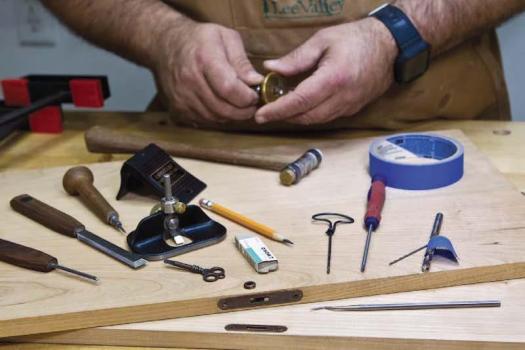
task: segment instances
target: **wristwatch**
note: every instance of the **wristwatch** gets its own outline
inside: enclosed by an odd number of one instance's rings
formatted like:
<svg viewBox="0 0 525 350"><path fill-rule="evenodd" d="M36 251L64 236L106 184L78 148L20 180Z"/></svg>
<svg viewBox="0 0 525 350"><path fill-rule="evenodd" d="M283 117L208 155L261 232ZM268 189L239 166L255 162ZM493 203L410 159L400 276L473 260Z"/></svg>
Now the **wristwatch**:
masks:
<svg viewBox="0 0 525 350"><path fill-rule="evenodd" d="M419 77L429 68L431 45L424 40L408 17L402 10L395 6L388 4L384 4L371 12L369 16L374 17L383 23L391 33L399 49L399 53L395 61L394 68L394 78L396 82L400 84L408 83Z"/></svg>

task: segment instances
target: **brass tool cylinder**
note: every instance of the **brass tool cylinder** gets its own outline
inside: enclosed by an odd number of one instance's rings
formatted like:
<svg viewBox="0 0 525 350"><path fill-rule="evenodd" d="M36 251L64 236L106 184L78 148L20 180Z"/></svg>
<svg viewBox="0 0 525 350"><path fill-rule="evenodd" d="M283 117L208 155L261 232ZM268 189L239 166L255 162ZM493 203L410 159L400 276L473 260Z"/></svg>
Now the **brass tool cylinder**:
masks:
<svg viewBox="0 0 525 350"><path fill-rule="evenodd" d="M259 96L259 104L262 105L270 103L274 101L288 93L291 89L291 88L284 77L274 72L269 72L265 77L262 83L258 85L252 87Z"/></svg>

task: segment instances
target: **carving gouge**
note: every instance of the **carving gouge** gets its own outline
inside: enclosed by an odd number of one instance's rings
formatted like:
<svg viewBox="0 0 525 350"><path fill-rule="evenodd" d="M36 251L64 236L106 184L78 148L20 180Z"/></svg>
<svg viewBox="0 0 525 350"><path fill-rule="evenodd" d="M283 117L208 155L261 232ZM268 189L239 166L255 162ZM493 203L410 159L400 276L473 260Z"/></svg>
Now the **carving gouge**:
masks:
<svg viewBox="0 0 525 350"><path fill-rule="evenodd" d="M5 240L0 239L0 260L13 265L32 270L46 273L58 269L68 272L93 281L98 281L97 277L86 273L63 266L58 264L58 259L36 249Z"/></svg>
<svg viewBox="0 0 525 350"><path fill-rule="evenodd" d="M38 200L27 194L23 194L13 198L10 202L11 207L16 211L25 216L59 233L79 240L115 259L135 269L139 268L147 264L146 260L137 255L127 251L100 237L86 230L84 225L72 217Z"/></svg>
<svg viewBox="0 0 525 350"><path fill-rule="evenodd" d="M84 166L76 166L68 170L63 177L63 186L67 193L73 196L79 195L87 206L103 221L125 234L126 233L120 220L118 212L111 206L93 184L94 180L94 176L90 169Z"/></svg>

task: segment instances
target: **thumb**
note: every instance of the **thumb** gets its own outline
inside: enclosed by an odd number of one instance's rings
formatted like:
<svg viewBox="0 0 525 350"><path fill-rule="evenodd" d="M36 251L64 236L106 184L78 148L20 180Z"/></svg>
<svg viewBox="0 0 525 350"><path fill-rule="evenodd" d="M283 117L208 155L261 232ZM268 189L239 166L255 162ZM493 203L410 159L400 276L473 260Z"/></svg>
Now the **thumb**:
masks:
<svg viewBox="0 0 525 350"><path fill-rule="evenodd" d="M325 47L317 38L313 37L288 54L278 59L265 61L264 66L267 70L276 72L286 76L295 75L311 69L316 65L324 53Z"/></svg>
<svg viewBox="0 0 525 350"><path fill-rule="evenodd" d="M255 85L261 83L264 77L260 74L256 72L248 58L241 38L237 32L229 31L223 35L223 39L228 60L238 76L242 81L248 85Z"/></svg>

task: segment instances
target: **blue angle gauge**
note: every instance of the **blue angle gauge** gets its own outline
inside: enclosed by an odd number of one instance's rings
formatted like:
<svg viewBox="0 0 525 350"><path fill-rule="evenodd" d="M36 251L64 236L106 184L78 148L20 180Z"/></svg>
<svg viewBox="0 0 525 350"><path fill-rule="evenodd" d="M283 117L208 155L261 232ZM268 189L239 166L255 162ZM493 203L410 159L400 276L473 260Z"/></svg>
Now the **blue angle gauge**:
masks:
<svg viewBox="0 0 525 350"><path fill-rule="evenodd" d="M381 178L385 180L386 186L406 190L423 190L434 189L450 185L458 181L462 178L464 170L464 150L462 145L454 139L440 135L425 133L403 133L376 140L371 144L369 152L369 161L371 178Z"/></svg>

